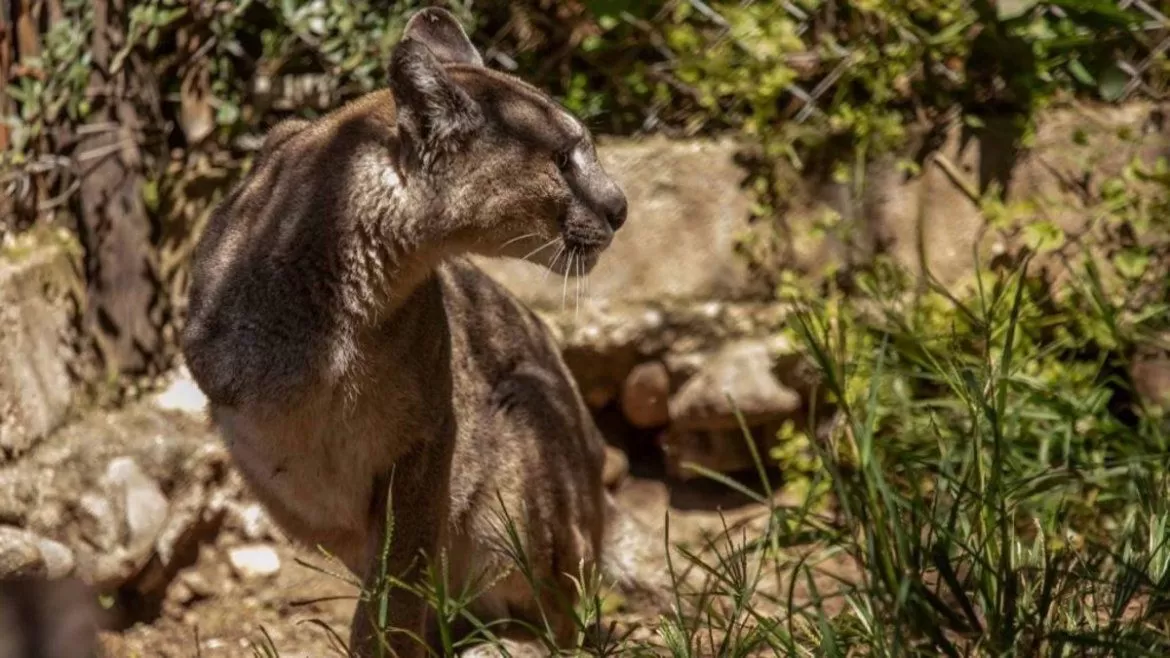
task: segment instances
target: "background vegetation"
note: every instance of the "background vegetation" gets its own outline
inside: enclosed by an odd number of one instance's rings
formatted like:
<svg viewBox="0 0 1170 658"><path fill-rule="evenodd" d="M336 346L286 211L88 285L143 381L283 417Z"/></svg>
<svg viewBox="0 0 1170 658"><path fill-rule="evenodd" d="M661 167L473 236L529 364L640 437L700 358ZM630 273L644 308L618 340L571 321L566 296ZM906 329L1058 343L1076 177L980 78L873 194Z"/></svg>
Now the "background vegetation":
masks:
<svg viewBox="0 0 1170 658"><path fill-rule="evenodd" d="M1135 368L1167 350L1170 171L1165 162L1137 162L1085 193L1092 230L1071 238L1029 203L1006 202L995 187L977 190L991 228L1019 238L1019 246L959 292L903 271L879 254L845 270L789 272L768 245L745 245L745 253L802 312L793 329L823 371L827 403L841 410L843 422L824 440L788 427L784 449L772 457L810 494L800 511L775 509L765 538L702 563L716 575L709 601L667 620L659 635L675 656L695 655L711 627L725 631L722 656L760 649L807 655L1166 655L1170 638L1170 518L1166 507L1167 431L1161 400L1135 391ZM446 3L464 19L491 66L514 71L551 91L602 135L737 133L752 147L756 222L783 220L789 181L775 174L778 164L862 188L864 164L902 145L911 131L938 134L957 124L977 133L992 123L1026 149L1039 111L1054 105L1160 98L1167 85L1167 21L1156 4L1088 0L819 0L765 1L478 0ZM382 84L389 55L407 16L422 3L324 0L16 0L0 3L1 128L0 242L14 250L25 236L55 229L72 234L83 249L88 296L80 305L86 345L111 381L160 371L174 358L173 328L182 321L186 259L209 210L247 166L266 128L289 114L312 116ZM757 612L748 563L814 573L818 559L785 548L813 542L826 554L845 552L864 567L862 582L843 584L844 612L828 615L828 596L783 618ZM849 224L830 220L818 228L851 239ZM839 511L829 527L814 512L825 504ZM901 164L912 177L923 164L911 156ZM111 197L125 200L117 216L104 209Z"/></svg>

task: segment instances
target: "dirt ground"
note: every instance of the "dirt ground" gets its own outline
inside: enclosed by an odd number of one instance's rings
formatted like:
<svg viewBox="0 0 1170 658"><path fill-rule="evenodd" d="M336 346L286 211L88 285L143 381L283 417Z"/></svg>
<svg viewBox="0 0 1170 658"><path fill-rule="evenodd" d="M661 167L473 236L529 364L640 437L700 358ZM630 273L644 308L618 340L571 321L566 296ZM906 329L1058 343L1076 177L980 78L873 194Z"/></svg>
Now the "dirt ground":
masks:
<svg viewBox="0 0 1170 658"><path fill-rule="evenodd" d="M109 658L173 658L199 656L206 658L254 657L254 646L266 633L283 658L311 658L339 655L323 624L345 637L357 590L338 579L297 563L297 557L318 564L326 564L322 558L284 544L273 545L282 562L279 572L272 577L245 579L233 571L227 558L228 546L206 545L195 564L181 573L157 619L118 631L103 632L102 647ZM672 488L656 478L629 477L617 494L620 504L647 525L662 532L669 511L671 540L695 547L728 526L744 528L740 536L758 534L766 520L766 509L712 483L695 483ZM635 628L633 637L650 637L659 614L640 608L630 600L608 617L627 628ZM783 599L778 582L770 578L761 588L767 598ZM652 566L666 572L666 564ZM798 601L807 595L797 591Z"/></svg>

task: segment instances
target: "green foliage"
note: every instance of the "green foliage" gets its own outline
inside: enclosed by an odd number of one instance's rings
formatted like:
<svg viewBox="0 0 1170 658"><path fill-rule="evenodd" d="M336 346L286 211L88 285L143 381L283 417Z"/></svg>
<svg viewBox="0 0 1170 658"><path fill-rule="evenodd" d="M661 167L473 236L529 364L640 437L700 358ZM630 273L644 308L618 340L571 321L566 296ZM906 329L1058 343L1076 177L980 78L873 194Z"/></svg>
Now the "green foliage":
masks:
<svg viewBox="0 0 1170 658"><path fill-rule="evenodd" d="M853 594L857 628L834 619L835 642L872 647L878 655L917 655L1078 655L1092 647L1108 655L1158 655L1170 642L1169 622L1150 598L1162 587L1167 510L1160 496L1149 496L1168 484L1164 429L1139 410L1136 419L1118 416L1120 389L1109 372L1117 355L1078 358L1099 339L1054 317L1048 291L1024 268L989 276L969 299L961 300L939 291L906 298L897 271L874 277L865 293L876 305L863 310L841 296L809 304L798 329L824 373L826 385L844 420L821 449L847 532L836 544L864 565L864 587ZM1135 326L1121 327L1107 311L1083 299L1064 303L1114 328L1114 342L1125 341Z"/></svg>
<svg viewBox="0 0 1170 658"><path fill-rule="evenodd" d="M19 76L7 86L7 94L15 103L15 114L1 118L11 131L11 149L0 158L0 163L22 164L33 154L47 127L63 123L73 123L82 120L88 111L89 103L85 92L90 78L91 55L88 51L92 18L90 3L84 0L68 0L62 5L70 20L55 23L43 36L41 55L25 62L28 74Z"/></svg>
<svg viewBox="0 0 1170 658"><path fill-rule="evenodd" d="M1144 13L1106 0L1062 0L1040 3L1029 0L871 0L853 3L807 0L796 2L573 0L559 3L465 0L445 3L459 14L494 66L515 70L553 93L597 130L614 133L660 130L689 133L734 129L758 144L769 159L787 159L803 167L825 143L835 144L838 175L855 180L854 164L904 143L907 125L943 121L957 110L976 126L987 113L1016 113L1025 124L1038 106L1071 96L1119 100L1136 89L1118 63L1152 57L1142 74L1148 90L1163 87L1164 55L1139 27ZM125 42L113 58L115 70L133 55L150 64L163 110L146 128L160 160L166 157L155 135L171 146L221 152L233 160L225 184L245 165L254 136L288 114L312 115L383 84L389 54L408 15L423 3L412 0L387 7L365 0L245 0L233 3L192 3L181 0L139 0L129 3ZM88 106L90 2L68 0L65 19L44 35L44 61L26 62L10 86L15 147L8 163L17 165L58 148L37 139L52 127L82 122ZM210 139L183 130L194 115L209 105L216 129ZM783 212L783 188L763 190L759 216ZM162 160L151 167L164 178L174 175ZM162 190L186 187L183 181L159 181ZM1035 241L1049 243L1056 236L1037 233Z"/></svg>

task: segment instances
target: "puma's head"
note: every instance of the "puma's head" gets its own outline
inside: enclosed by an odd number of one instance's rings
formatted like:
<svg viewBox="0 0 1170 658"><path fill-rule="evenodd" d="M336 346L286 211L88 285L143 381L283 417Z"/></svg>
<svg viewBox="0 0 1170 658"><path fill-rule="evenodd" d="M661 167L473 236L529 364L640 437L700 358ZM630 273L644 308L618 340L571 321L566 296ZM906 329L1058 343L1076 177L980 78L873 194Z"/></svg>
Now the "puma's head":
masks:
<svg viewBox="0 0 1170 658"><path fill-rule="evenodd" d="M485 255L521 257L570 276L588 273L626 218L627 202L622 191L600 166L591 136L583 124L543 92L511 76L489 69L452 14L432 7L412 16L390 62L391 87L397 106L399 134L404 155L400 163L405 177L421 177L438 202L442 221L451 222L468 249Z"/></svg>

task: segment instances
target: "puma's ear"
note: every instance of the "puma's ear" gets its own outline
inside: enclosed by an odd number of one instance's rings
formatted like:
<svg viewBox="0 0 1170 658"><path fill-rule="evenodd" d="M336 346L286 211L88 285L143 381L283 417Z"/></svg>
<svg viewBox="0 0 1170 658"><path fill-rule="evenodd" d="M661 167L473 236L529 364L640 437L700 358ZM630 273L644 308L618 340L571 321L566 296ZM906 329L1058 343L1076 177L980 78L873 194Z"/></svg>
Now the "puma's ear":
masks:
<svg viewBox="0 0 1170 658"><path fill-rule="evenodd" d="M404 37L393 53L390 68L391 87L398 105L401 125L417 140L425 160L432 160L435 153L455 148L483 124L483 114L477 103L451 80L431 48L415 38Z"/></svg>
<svg viewBox="0 0 1170 658"><path fill-rule="evenodd" d="M483 61L481 55L474 46L461 26L449 11L439 8L426 8L414 14L408 22L404 30L403 39L414 39L427 46L442 64L456 63L483 66Z"/></svg>

